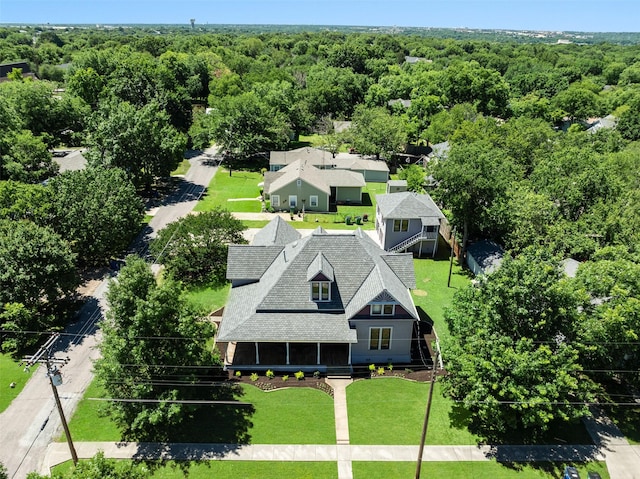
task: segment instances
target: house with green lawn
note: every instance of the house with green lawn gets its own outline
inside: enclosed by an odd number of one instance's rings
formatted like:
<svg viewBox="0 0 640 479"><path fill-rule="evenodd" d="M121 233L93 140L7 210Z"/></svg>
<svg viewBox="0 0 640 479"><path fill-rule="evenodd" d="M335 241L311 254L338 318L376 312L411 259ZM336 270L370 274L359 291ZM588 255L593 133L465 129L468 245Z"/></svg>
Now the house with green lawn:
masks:
<svg viewBox="0 0 640 479"><path fill-rule="evenodd" d="M320 169L314 166L309 159L297 160L277 171L264 172L264 193L265 199L269 199L271 207L277 210L299 210L325 212L330 210L338 204L362 204L362 188L366 186L363 175L357 172L331 169Z"/></svg>
<svg viewBox="0 0 640 479"><path fill-rule="evenodd" d="M328 151L317 148L309 147L304 147L287 151L271 151L269 162L270 165L269 170L273 172L278 171L296 161L303 160L319 169L331 169L351 171L362 174L366 182L375 182L386 183L389 178L389 169L387 163L383 160L377 160L373 157L368 157L358 154L341 152L335 154Z"/></svg>
<svg viewBox="0 0 640 479"><path fill-rule="evenodd" d="M236 370L313 371L329 372L333 370L350 371L357 364L406 364L412 361L412 347L419 338L419 316L409 291L416 287L412 255L385 252L361 229L341 234L330 234L318 227L311 235L303 237L281 218L277 217L258 233L250 245L229 245L227 275L232 285L217 334L216 343L223 353L225 367Z"/></svg>

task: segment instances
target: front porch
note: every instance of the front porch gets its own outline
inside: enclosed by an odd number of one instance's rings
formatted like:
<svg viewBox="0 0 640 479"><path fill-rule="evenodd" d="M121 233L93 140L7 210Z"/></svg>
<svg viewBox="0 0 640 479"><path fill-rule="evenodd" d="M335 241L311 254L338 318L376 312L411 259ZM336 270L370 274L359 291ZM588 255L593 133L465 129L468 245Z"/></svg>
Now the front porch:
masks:
<svg viewBox="0 0 640 479"><path fill-rule="evenodd" d="M234 342L230 343L219 343L218 347L224 359L224 365L226 369L259 371L269 369L275 371L319 371L323 373L332 368L351 368L351 345L338 343L319 343Z"/></svg>

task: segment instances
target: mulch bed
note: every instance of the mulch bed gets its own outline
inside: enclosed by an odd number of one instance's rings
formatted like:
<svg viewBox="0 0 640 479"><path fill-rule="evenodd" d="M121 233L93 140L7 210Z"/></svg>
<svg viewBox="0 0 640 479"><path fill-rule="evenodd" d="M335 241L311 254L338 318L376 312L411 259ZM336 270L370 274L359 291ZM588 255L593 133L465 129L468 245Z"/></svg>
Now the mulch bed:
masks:
<svg viewBox="0 0 640 479"><path fill-rule="evenodd" d="M239 377L234 375L233 371L229 371L229 382L240 384L247 384L252 385L266 391L274 390L284 388L290 388L303 387L320 389L333 397L333 390L325 381L325 377L315 377L310 374L298 381L292 373L285 382L280 374L270 379L264 375L252 376L251 373L244 373ZM384 377L397 377L420 382L429 382L431 379L431 370L425 369L415 371L409 369L403 370L385 371ZM365 372L351 376L355 379L364 379L375 377L376 373L372 375L370 371Z"/></svg>

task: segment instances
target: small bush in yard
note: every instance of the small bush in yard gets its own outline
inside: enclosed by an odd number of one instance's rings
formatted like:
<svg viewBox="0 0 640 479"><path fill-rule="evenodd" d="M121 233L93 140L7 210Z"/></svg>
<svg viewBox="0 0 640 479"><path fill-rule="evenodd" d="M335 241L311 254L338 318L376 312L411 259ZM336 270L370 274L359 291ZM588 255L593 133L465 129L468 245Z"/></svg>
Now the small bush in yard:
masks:
<svg viewBox="0 0 640 479"><path fill-rule="evenodd" d="M371 364L369 365L369 369L371 372L375 372L376 368L376 365L375 364Z"/></svg>
<svg viewBox="0 0 640 479"><path fill-rule="evenodd" d="M315 372L314 370L313 377L317 379L320 378L320 373L321 375L320 371L316 370Z"/></svg>
<svg viewBox="0 0 640 479"><path fill-rule="evenodd" d="M391 363L389 363L387 367L387 368L389 371L393 371L393 364Z"/></svg>
<svg viewBox="0 0 640 479"><path fill-rule="evenodd" d="M377 374L380 375L384 375L385 373L385 369L384 367L381 367L377 368Z"/></svg>
<svg viewBox="0 0 640 479"><path fill-rule="evenodd" d="M256 382L259 378L259 375L255 372L250 375L250 378L252 382Z"/></svg>
<svg viewBox="0 0 640 479"><path fill-rule="evenodd" d="M304 372L300 371L299 371L294 374L297 380L301 380L304 379Z"/></svg>
<svg viewBox="0 0 640 479"><path fill-rule="evenodd" d="M283 375L282 377L282 381L284 382L288 381L289 377L289 375Z"/></svg>
<svg viewBox="0 0 640 479"><path fill-rule="evenodd" d="M239 371L235 371L235 377L240 378L242 376L242 372L238 370Z"/></svg>
<svg viewBox="0 0 640 479"><path fill-rule="evenodd" d="M266 377L269 379L273 379L275 376L274 372L271 370L267 370L266 373Z"/></svg>

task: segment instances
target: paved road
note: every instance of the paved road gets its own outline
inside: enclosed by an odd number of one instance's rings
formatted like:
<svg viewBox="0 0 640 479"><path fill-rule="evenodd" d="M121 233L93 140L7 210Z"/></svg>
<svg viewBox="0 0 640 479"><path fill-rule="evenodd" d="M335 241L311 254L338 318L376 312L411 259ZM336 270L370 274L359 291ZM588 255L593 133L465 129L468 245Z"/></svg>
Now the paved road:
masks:
<svg viewBox="0 0 640 479"><path fill-rule="evenodd" d="M22 392L0 416L0 460L8 469L10 479L24 479L30 471L40 471L48 445L63 432L48 379L45 375L45 369L42 365L34 373ZM101 280L90 294L78 317L78 321L68 327L54 346L55 356L59 358L69 357L70 361L62 370L64 382L58 389L65 415L70 418L93 377L92 362L99 354L95 347L99 340L99 333L95 324L101 319L104 308L104 294L107 288L108 275ZM147 228L135 241L133 250L146 255L148 241L155 236L156 232L167 224L191 212L217 170L213 158L216 150L210 149L203 154L190 158L191 167L176 192L161 202Z"/></svg>

